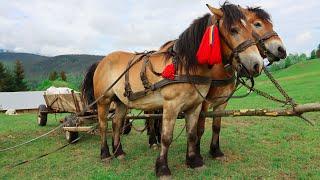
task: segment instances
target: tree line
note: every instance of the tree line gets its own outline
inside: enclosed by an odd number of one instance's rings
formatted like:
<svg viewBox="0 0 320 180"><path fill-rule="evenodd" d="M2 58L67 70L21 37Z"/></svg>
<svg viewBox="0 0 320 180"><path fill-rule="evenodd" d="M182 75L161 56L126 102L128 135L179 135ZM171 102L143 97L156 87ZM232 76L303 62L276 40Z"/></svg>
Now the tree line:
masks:
<svg viewBox="0 0 320 180"><path fill-rule="evenodd" d="M24 77L25 79L23 66L21 62L21 61L17 60L15 63L13 71L11 71L7 68L6 68L2 62L0 62L0 92L8 92L23 91L27 91L30 89L28 89L26 81L25 82Z"/></svg>
<svg viewBox="0 0 320 180"><path fill-rule="evenodd" d="M18 60L14 62L14 65L13 70L11 70L5 66L1 61L0 64L0 92L14 92L23 91L34 90L34 88L30 87L25 79L25 74L22 62ZM62 70L58 75L58 72L54 71L49 74L48 81L53 81L58 80L67 81L67 77L66 73Z"/></svg>
<svg viewBox="0 0 320 180"><path fill-rule="evenodd" d="M300 54L289 54L285 60L282 60L278 62L276 62L270 66L270 70L272 71L276 71L282 69L284 69L290 67L290 66L303 61L312 60L319 58L320 58L320 43L317 48L311 51L310 56L308 56L304 53Z"/></svg>

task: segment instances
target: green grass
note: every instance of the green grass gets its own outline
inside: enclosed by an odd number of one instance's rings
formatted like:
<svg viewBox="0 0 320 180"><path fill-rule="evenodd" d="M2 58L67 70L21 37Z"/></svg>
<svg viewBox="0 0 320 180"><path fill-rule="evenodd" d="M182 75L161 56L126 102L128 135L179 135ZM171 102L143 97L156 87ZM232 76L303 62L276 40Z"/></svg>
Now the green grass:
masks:
<svg viewBox="0 0 320 180"><path fill-rule="evenodd" d="M185 133L171 145L169 156L169 164L174 178L179 179L185 178L196 179L209 179L213 177L238 179L265 178L278 178L319 179L320 175L320 133L319 113L308 113L307 117L318 122L313 128L298 118L272 118L256 117L224 118L221 133L221 147L227 157L223 160L212 160L208 154L211 135L211 121L207 122L206 130L202 142L201 150L205 160L206 169L199 171L189 169L185 166L186 138ZM52 134L31 144L10 152L0 153L0 179L76 179L155 179L154 170L154 164L159 151L148 149L146 132L142 134L135 132L122 138L124 149L127 153L126 161L113 160L111 164L105 165L100 162L99 155L99 137L86 134L79 142L51 155L15 168L9 169L4 166L42 154L63 145L65 141L63 132L59 131ZM275 76L289 93L298 103L319 102L320 96L319 90L320 84L320 60L301 63L284 70L274 73ZM46 132L59 124L54 115L49 116L48 126L44 127L37 127L35 114L26 114L15 116L7 116L0 113L0 149L7 147L24 141ZM269 107L276 108L281 106L253 94L244 99L232 99L228 109ZM277 92L264 76L257 79L257 87L272 93ZM176 124L175 133L175 138L184 125L184 121L180 121ZM143 122L139 122L135 125L142 127ZM58 115L57 119L63 117Z"/></svg>

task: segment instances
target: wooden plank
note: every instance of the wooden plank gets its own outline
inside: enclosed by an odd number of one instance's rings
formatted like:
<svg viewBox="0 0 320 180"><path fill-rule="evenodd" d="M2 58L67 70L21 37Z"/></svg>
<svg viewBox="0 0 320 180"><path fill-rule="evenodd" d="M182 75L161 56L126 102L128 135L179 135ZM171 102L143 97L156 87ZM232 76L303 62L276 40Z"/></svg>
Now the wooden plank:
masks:
<svg viewBox="0 0 320 180"><path fill-rule="evenodd" d="M71 90L71 93L73 100L76 110L77 113L80 112L80 108L77 100L74 93L74 90Z"/></svg>
<svg viewBox="0 0 320 180"><path fill-rule="evenodd" d="M95 126L85 126L81 127L63 127L63 131L64 130L72 132L88 132L93 130L94 128L95 130Z"/></svg>

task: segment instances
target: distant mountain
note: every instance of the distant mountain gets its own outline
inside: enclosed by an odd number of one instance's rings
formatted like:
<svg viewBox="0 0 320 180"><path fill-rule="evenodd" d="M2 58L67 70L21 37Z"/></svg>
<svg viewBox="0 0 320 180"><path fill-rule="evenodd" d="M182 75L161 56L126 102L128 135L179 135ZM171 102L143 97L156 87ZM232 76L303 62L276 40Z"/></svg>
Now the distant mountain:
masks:
<svg viewBox="0 0 320 180"><path fill-rule="evenodd" d="M53 71L58 71L56 72L64 71L69 74L82 75L90 65L102 59L104 56L88 55L62 55L51 57L33 54L27 53L3 52L0 51L0 61L4 63L9 66L13 66L13 65L16 60L20 60L23 64L25 71L26 78L30 80L44 79L47 78L49 73Z"/></svg>
<svg viewBox="0 0 320 180"><path fill-rule="evenodd" d="M0 53L9 52L9 51L4 49L0 49Z"/></svg>
<svg viewBox="0 0 320 180"><path fill-rule="evenodd" d="M46 61L41 61L36 64L31 69L30 75L32 76L42 74L40 75L48 76L49 73L53 71L58 71L56 72L64 71L69 74L80 75L82 75L87 69L90 65L96 62L101 60L105 56L87 55L61 55L59 56L51 57L45 60ZM43 70L47 70L48 71L43 71Z"/></svg>

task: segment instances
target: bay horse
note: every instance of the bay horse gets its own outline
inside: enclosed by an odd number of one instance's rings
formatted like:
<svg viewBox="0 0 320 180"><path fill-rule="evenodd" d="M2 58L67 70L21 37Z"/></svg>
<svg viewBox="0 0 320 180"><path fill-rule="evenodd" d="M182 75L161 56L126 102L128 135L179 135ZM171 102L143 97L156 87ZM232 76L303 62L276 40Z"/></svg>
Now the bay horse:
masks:
<svg viewBox="0 0 320 180"><path fill-rule="evenodd" d="M242 10L246 16L248 21L254 30L253 35L255 38L262 57L267 58L271 63L275 61L286 58L286 51L282 41L275 31L273 29L273 25L269 14L264 10L259 7L250 7ZM203 102L202 107L202 112L207 112L210 107L217 107L212 110L225 110L227 105L226 98L234 91L235 87L235 83L231 83L224 86L215 87L211 86L206 98L214 100L215 104L210 104L207 102ZM219 138L221 126L221 117L214 117L212 125L212 135L209 154L214 158L223 157L224 155L220 148ZM198 136L199 140L197 146L197 151L201 152L200 151L200 139L204 132L205 128L205 117L199 117L198 126ZM220 78L227 78L232 76L226 72L221 74Z"/></svg>
<svg viewBox="0 0 320 180"><path fill-rule="evenodd" d="M269 62L272 63L286 57L286 51L281 39L273 29L273 26L270 15L264 10L259 7L248 7L244 9L240 7L242 12L244 13L249 23L252 27L254 37L257 42L260 53L263 58L268 58ZM221 96L226 98L219 98L215 99L216 103L210 106L215 106L220 103L224 102L230 93L234 92L235 81L230 81L230 77L232 77L232 73L228 73L227 71L224 71L223 67L216 65L213 69L215 79L219 79L224 81L226 83L222 83L217 87L210 87L208 98L221 97ZM160 143L161 136L159 135L161 131L159 124L162 122L157 119L148 119L146 123L149 137L149 143L150 147L156 148L158 143ZM213 123L212 130L213 132L210 153L213 157L219 157L224 156L220 149L219 142L219 134L221 126L221 118L215 117ZM199 139L204 132L205 117L199 117L198 127ZM208 102L203 102L202 112L207 112L209 104ZM170 41L160 48L159 51L161 51L171 44L174 44L175 41ZM222 104L221 106L217 107L217 110L223 110L226 108L226 104ZM148 112L152 114L162 113L158 111L156 112Z"/></svg>
<svg viewBox="0 0 320 180"><path fill-rule="evenodd" d="M198 168L203 166L203 160L200 154L196 152L197 136L197 123L201 108L201 104L203 100L202 96L206 96L210 87L210 82L205 84L193 83L188 82L180 83L173 83L162 87L156 90L146 93L144 97L131 101L126 97L126 82L130 84L133 91L143 91L144 87L139 78L140 71L144 63L140 61L142 56L148 56L149 62L152 66L154 71L161 72L166 66L174 61L177 77L185 75L192 79L199 77L211 79L212 70L206 65L199 65L196 58L196 53L205 31L208 26L217 22L217 25L222 39L221 43L222 55L229 58L227 63L231 64L232 68L238 71L241 67L245 67L250 76L256 76L261 73L263 66L263 60L260 55L258 49L253 41L252 30L252 26L245 26L246 22L246 18L237 6L226 3L219 9L210 9L213 15L207 14L202 17L195 20L179 37L175 44L176 55L170 56L158 53L138 54L119 51L111 53L104 58L96 65L90 67L83 82L82 93L88 100L99 99L97 105L99 124L101 139L101 151L100 156L103 161L109 161L111 156L107 142L106 133L107 124L106 121L106 112L109 112L110 103L115 101L116 105L115 114L112 125L113 131L112 144L114 157L123 158L125 154L120 141L121 127L127 113L127 108L132 108L144 110L150 110L163 109L161 141L161 147L160 156L156 159L155 169L156 175L164 178L172 175L168 166L168 152L172 139L173 131L176 119L179 113L183 111L185 115L188 138L187 143L186 164L192 168ZM164 79L147 69L146 76L150 83L156 84ZM130 81L126 81L126 77L121 77L129 66ZM119 81L115 83L119 77Z"/></svg>

